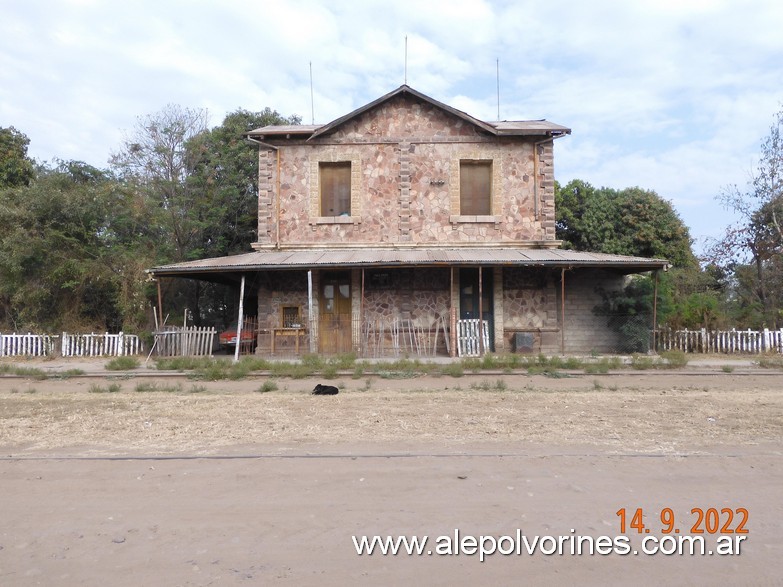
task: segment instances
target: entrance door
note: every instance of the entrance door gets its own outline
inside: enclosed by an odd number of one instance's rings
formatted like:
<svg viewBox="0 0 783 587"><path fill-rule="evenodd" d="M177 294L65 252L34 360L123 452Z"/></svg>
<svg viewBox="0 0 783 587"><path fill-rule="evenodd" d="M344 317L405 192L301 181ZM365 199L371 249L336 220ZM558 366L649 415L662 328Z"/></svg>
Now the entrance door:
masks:
<svg viewBox="0 0 783 587"><path fill-rule="evenodd" d="M479 319L479 270L475 268L462 268L459 275L460 282L460 319ZM488 327L490 348L484 350L489 351L494 351L493 289L494 281L492 268L482 268L481 313L483 320L487 322Z"/></svg>
<svg viewBox="0 0 783 587"><path fill-rule="evenodd" d="M351 294L351 276L349 272L342 272L338 273L327 273L322 276L319 295L319 352L327 354L346 353L352 351L352 317Z"/></svg>

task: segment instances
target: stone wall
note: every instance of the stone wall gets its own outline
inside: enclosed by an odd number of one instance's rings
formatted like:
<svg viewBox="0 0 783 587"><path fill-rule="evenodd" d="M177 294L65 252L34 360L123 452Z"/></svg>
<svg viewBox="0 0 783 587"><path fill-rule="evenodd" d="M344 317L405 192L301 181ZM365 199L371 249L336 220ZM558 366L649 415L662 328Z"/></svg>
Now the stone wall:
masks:
<svg viewBox="0 0 783 587"><path fill-rule="evenodd" d="M353 342L355 350L361 353L373 330L377 333L382 328L384 332L386 352L392 348L390 324L409 320L412 327L438 334L437 353L446 354L443 326L448 324L450 307L459 303L459 283L450 291L450 268L404 269L366 269L365 274L365 288L363 300L361 294L361 269L352 270L352 310L354 322ZM557 354L561 352L561 321L560 272L544 269L505 268L494 268L495 352L514 352L514 333L532 335L533 353ZM627 277L599 269L566 270L565 325L565 353L617 353L622 341L619 334L608 327L606 317L594 315L593 309L603 301L596 288L621 289L626 283ZM307 271L285 271L262 274L258 292L259 340L258 353L270 351L270 329L281 326L283 306L299 306L303 325L308 328L308 336L300 340L301 352L315 352L317 336L317 305L319 285L319 272L313 271L314 310L313 321L308 320ZM294 340L279 336L276 346L279 352L291 351Z"/></svg>
<svg viewBox="0 0 783 587"><path fill-rule="evenodd" d="M283 307L298 307L302 325L308 329L308 335L300 339L300 346L301 352L307 352L309 348L309 338L310 326L308 310L307 271L281 271L261 273L258 291L258 338L257 353L267 353L271 351L271 329L283 327L282 320ZM295 346L295 342L292 337L278 337L275 342L276 352L281 353L292 352Z"/></svg>
<svg viewBox="0 0 783 587"><path fill-rule="evenodd" d="M427 103L401 95L347 122L335 132L311 141L278 140L279 151L261 148L259 155L259 216L257 249L275 245L318 245L329 243L382 245L404 243L427 245L485 243L521 244L533 241L554 241L554 191L552 142L537 144L530 138L489 136L465 121ZM459 208L459 162L464 159L491 160L493 167L493 190L490 216L461 216ZM319 162L351 162L351 217L323 218L319 216Z"/></svg>
<svg viewBox="0 0 783 587"><path fill-rule="evenodd" d="M621 289L625 285L627 278L609 271L594 269L584 269L565 272L566 287L565 304L565 353L615 353L622 344L619 334L607 327L607 317L594 315L593 309L603 301L596 288L601 287L607 291ZM560 289L558 284L557 293L557 307L560 308ZM555 352L559 352L559 343Z"/></svg>
<svg viewBox="0 0 783 587"><path fill-rule="evenodd" d="M532 336L532 352L552 352L552 346L558 332L557 315L557 301L554 275L547 269L504 268L502 280L502 300L504 315L503 325L504 333L503 344L504 350L511 352L515 350L513 338L517 332Z"/></svg>

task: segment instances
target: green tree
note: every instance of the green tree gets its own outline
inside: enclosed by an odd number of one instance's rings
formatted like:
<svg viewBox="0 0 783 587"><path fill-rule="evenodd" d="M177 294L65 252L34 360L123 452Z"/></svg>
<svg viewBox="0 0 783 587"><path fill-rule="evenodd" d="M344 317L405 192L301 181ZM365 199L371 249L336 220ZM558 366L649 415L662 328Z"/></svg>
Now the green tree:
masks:
<svg viewBox="0 0 783 587"><path fill-rule="evenodd" d="M691 248L692 242L688 230L671 204L652 191L635 187L618 190L607 188L596 188L581 180L573 180L564 186L556 185L556 233L558 238L564 241L564 247L578 250L667 259L676 267L695 267L697 262Z"/></svg>
<svg viewBox="0 0 783 587"><path fill-rule="evenodd" d="M27 155L27 149L30 141L27 136L12 127L6 128L0 127L0 189L4 188L29 185L34 176L34 165Z"/></svg>
<svg viewBox="0 0 783 587"><path fill-rule="evenodd" d="M54 331L64 328L84 329L137 330L145 323L147 306L144 291L145 275L143 271L154 259L154 240L147 232L147 211L134 197L133 192L126 189L107 173L80 162L61 162L52 168L42 168L37 178L28 186L19 186L0 191L0 225L6 227L0 237L0 322L16 329L39 329Z"/></svg>
<svg viewBox="0 0 783 587"><path fill-rule="evenodd" d="M251 130L268 125L300 124L299 116L284 117L277 112L267 108L259 113L240 109L228 114L220 125L191 139L187 145L194 166L188 178L188 186L191 192L198 192L201 201L209 203L201 213L206 220L199 244L193 249L192 254L199 258L219 256L248 251L257 238L258 204L258 147L247 140L244 135Z"/></svg>
<svg viewBox="0 0 783 587"><path fill-rule="evenodd" d="M582 180L573 180L564 186L556 185L556 233L566 248L603 253L667 259L674 267L659 276L657 318L658 324L667 323L674 327L693 326L698 316L706 317L713 308L712 301L699 312L695 308L699 303L706 304L714 283L701 270L691 247L692 243L688 229L670 203L654 192L637 187L623 189L597 188ZM608 316L609 325L623 333L632 350L647 350L647 333L651 324L654 286L652 276L637 276L621 292L601 292L604 302L595 309L596 314ZM694 308L687 310L680 303L691 296Z"/></svg>

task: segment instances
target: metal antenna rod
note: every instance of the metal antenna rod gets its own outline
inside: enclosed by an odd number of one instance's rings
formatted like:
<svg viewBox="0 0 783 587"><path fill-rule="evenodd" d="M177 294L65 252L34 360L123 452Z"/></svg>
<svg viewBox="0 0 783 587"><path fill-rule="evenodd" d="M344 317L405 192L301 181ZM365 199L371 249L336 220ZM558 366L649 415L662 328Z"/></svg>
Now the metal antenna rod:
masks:
<svg viewBox="0 0 783 587"><path fill-rule="evenodd" d="M497 88L497 120L500 121L500 89L499 66L499 59L496 59L496 66Z"/></svg>
<svg viewBox="0 0 783 587"><path fill-rule="evenodd" d="M406 86L407 84L407 71L408 49L408 38L406 34L405 39L405 48L404 69L404 82Z"/></svg>
<svg viewBox="0 0 783 587"><path fill-rule="evenodd" d="M312 62L309 63L310 69L310 75L311 97L311 120L312 120L311 124L315 125L314 120L314 102L313 85Z"/></svg>

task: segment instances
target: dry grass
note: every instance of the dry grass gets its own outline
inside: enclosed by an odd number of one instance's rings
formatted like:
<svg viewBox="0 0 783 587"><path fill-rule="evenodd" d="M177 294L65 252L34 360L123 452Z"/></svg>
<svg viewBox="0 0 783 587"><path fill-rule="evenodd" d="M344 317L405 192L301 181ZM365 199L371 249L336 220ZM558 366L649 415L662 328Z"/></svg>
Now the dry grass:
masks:
<svg viewBox="0 0 783 587"><path fill-rule="evenodd" d="M307 393L315 381L288 382L280 389L258 394L258 381L208 383L193 393L184 377L180 386L168 379L157 392L139 393L132 382L123 383L121 390L113 393L91 393L87 383L35 381L36 393L20 393L20 383L0 385L0 445L7 451L86 447L97 452L122 453L141 451L213 453L230 446L250 444L440 442L450 445L494 441L540 444L598 444L620 451L686 451L708 446L779 442L783 437L783 394L772 377L740 377L728 375L678 378L653 375L608 379L597 386L595 377L559 380L516 376L468 381L425 378L405 381L337 382L343 391L336 397L313 397Z"/></svg>

